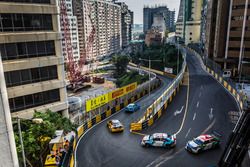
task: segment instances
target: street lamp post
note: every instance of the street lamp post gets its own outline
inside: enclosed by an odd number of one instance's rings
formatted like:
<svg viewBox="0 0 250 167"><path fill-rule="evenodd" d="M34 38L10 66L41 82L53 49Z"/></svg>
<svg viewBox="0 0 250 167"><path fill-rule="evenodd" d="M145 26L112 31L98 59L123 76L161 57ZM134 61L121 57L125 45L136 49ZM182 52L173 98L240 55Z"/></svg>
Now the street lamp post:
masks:
<svg viewBox="0 0 250 167"><path fill-rule="evenodd" d="M26 167L26 160L24 148L22 134L21 126L21 122L20 122L21 120L18 116L17 118L18 130L20 141L22 151L23 163L24 167ZM33 123L40 124L43 122L43 119L39 118L36 118L32 119L26 119L24 120L29 120L33 122Z"/></svg>
<svg viewBox="0 0 250 167"><path fill-rule="evenodd" d="M140 61L145 61L149 62L148 73L149 71L149 97L150 95L150 89L151 87L150 88L151 84L151 77L150 79L151 75L150 76L151 72L151 63L152 61L156 62L160 62L163 60L151 60L150 56L149 55L149 60L145 59L143 59L139 58Z"/></svg>
<svg viewBox="0 0 250 167"><path fill-rule="evenodd" d="M177 76L179 72L179 38L177 36L177 41L178 51L177 64Z"/></svg>
<svg viewBox="0 0 250 167"><path fill-rule="evenodd" d="M20 141L22 151L23 163L24 167L26 167L26 161L24 148L23 143L22 133L21 129L20 120L21 119L17 118L18 124L18 129Z"/></svg>

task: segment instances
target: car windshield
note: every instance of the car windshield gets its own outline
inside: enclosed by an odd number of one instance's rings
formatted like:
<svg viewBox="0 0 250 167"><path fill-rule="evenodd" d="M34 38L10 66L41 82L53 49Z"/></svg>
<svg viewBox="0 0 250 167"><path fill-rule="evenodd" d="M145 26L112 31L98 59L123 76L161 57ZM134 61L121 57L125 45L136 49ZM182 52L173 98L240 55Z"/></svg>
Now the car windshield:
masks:
<svg viewBox="0 0 250 167"><path fill-rule="evenodd" d="M134 104L129 104L128 107L130 108L134 107Z"/></svg>
<svg viewBox="0 0 250 167"><path fill-rule="evenodd" d="M117 127L121 126L121 123L120 122L114 122L111 124L115 127Z"/></svg>
<svg viewBox="0 0 250 167"><path fill-rule="evenodd" d="M199 139L194 139L194 142L198 145L202 145L203 143L204 142Z"/></svg>

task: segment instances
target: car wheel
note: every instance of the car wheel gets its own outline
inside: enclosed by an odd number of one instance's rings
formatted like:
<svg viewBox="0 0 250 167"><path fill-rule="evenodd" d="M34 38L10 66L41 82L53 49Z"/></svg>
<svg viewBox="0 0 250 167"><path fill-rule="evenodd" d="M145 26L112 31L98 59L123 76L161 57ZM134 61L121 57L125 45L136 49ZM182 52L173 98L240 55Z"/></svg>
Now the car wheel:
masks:
<svg viewBox="0 0 250 167"><path fill-rule="evenodd" d="M151 146L147 143L146 142L145 147L149 147Z"/></svg>
<svg viewBox="0 0 250 167"><path fill-rule="evenodd" d="M199 149L197 152L197 154L202 152L202 149Z"/></svg>

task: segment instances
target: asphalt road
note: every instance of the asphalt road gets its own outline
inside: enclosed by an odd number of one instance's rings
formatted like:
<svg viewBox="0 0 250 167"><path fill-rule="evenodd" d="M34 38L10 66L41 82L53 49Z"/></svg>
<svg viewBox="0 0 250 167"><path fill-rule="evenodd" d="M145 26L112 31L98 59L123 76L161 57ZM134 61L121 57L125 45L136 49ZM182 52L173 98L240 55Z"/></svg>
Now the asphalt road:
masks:
<svg viewBox="0 0 250 167"><path fill-rule="evenodd" d="M158 132L175 133L180 130L177 136L177 145L174 149L154 148L144 148L140 146L140 141L142 136L130 133L129 130L129 124L143 114L145 108L151 104L153 100L160 96L166 86L166 81L164 81L164 85L159 89L149 96L145 97L137 103L144 107L138 112L131 114L127 114L122 111L109 119L119 119L125 126L125 132L117 134L111 134L106 127L107 120L90 130L80 141L76 153L77 167L93 167L103 166L112 167L140 167L149 166L190 167L207 167L215 165L218 161L226 142L228 136L234 125L230 121L228 113L231 111L238 111L237 105L232 96L215 80L202 69L197 58L189 53L187 59L188 67L190 75L189 94L187 94L188 86L182 86L179 92L162 116L154 125L141 133L148 134ZM222 135L221 147L215 150L210 150L197 155L189 154L184 148L187 141L198 135L206 133L211 133L213 130ZM182 128L180 128L185 114L187 114ZM176 115L175 112L182 109L181 113ZM187 109L185 111L187 99L188 101Z"/></svg>

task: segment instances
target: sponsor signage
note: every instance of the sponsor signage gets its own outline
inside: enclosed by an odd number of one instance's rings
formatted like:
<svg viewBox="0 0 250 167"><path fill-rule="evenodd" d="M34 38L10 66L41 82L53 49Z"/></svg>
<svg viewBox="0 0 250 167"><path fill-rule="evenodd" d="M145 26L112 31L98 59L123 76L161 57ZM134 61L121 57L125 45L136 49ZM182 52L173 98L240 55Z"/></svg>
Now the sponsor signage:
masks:
<svg viewBox="0 0 250 167"><path fill-rule="evenodd" d="M97 97L86 101L86 112L88 112L102 106L103 105L109 102L109 99L108 94L103 94L105 95L101 95Z"/></svg>
<svg viewBox="0 0 250 167"><path fill-rule="evenodd" d="M86 112L88 112L95 109L100 107L105 104L106 104L110 101L114 100L127 94L135 90L136 90L137 86L137 82L135 82L133 83L128 85L117 89L108 93L86 101Z"/></svg>
<svg viewBox="0 0 250 167"><path fill-rule="evenodd" d="M137 82L135 82L133 83L128 85L117 89L109 93L109 101L111 101L123 96L133 91L137 88Z"/></svg>
<svg viewBox="0 0 250 167"><path fill-rule="evenodd" d="M173 68L171 68L165 67L164 70L164 72L168 73L173 74Z"/></svg>

